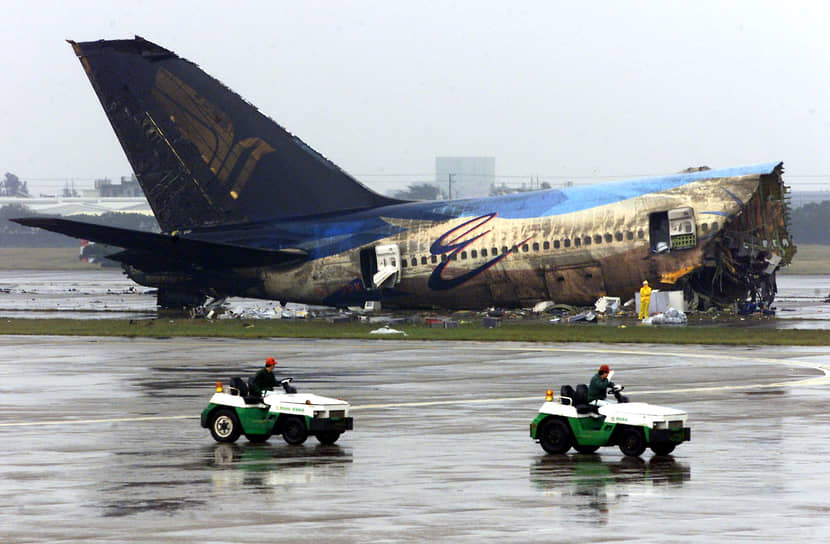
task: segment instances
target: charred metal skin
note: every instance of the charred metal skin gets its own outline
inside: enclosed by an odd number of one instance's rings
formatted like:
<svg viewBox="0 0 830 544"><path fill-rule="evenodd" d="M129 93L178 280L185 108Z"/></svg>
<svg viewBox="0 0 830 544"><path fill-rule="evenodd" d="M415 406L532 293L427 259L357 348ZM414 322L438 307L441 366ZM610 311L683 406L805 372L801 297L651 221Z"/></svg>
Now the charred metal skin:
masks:
<svg viewBox="0 0 830 544"><path fill-rule="evenodd" d="M517 307L547 300L571 304L591 304L604 294L629 299L645 278L658 289L682 289L697 306L722 305L749 299L771 302L775 294L775 272L790 263L796 249L789 235L789 210L781 163L683 173L662 177L476 199L409 203L375 194L192 63L139 37L129 40L72 43L164 232L157 234L98 226L63 219L23 218L16 222L124 248L110 258L120 261L133 281L158 289L162 307L212 297L238 296L339 306L357 305L380 299L386 307L476 309L492 306Z"/></svg>

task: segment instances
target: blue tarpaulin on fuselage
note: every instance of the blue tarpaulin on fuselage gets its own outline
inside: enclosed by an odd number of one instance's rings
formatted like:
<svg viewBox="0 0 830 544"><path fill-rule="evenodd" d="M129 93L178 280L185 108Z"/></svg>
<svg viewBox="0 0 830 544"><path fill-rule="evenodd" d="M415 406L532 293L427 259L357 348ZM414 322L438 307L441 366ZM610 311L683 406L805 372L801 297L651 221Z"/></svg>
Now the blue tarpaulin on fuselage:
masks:
<svg viewBox="0 0 830 544"><path fill-rule="evenodd" d="M478 216L496 212L501 219L523 219L552 216L581 211L671 189L697 181L741 176L771 174L780 163L765 164L679 174L661 177L619 181L593 185L536 191L492 197L438 202L432 201L405 204L373 209L371 213L383 216L413 219L445 219Z"/></svg>
<svg viewBox="0 0 830 544"><path fill-rule="evenodd" d="M272 236L264 236L260 247L277 248L300 248L309 252L309 261L347 251L404 232L405 228L388 223L383 218L426 221L443 221L466 217L476 217L494 213L501 219L525 219L553 216L577 212L675 188L696 181L740 176L771 174L780 163L776 162L757 165L679 174L669 176L612 182L594 185L545 190L482 198L447 201L420 201L375 208L345 215L332 215L298 220L280 221L270 225L279 233L291 232L290 241Z"/></svg>

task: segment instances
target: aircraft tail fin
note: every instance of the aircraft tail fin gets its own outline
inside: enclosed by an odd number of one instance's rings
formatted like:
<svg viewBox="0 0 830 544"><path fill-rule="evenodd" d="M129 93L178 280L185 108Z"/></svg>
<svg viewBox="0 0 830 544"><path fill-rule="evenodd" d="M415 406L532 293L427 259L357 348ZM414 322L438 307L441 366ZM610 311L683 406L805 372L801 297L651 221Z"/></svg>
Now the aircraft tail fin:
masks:
<svg viewBox="0 0 830 544"><path fill-rule="evenodd" d="M136 35L135 39L70 43L80 60L128 158L162 229L167 232L199 227L363 209L400 202L373 192L191 62Z"/></svg>

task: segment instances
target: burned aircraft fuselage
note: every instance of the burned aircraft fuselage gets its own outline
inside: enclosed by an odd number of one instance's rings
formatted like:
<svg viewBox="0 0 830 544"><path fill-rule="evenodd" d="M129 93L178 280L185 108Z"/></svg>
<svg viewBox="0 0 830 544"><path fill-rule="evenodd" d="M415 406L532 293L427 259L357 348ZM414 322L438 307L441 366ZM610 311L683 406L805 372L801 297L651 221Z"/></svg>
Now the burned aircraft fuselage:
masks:
<svg viewBox="0 0 830 544"><path fill-rule="evenodd" d="M795 251L787 229L787 201L779 164L583 187L461 201L408 203L340 216L266 223L254 228L193 231L186 236L237 245L267 246L270 233L279 231L287 246L308 251L308 261L288 265L217 269L195 268L163 275L131 271L130 276L140 283L178 291L198 291L216 296L232 295L340 306L361 304L369 300L382 300L385 306L411 308L471 308L527 306L546 299L569 304L590 304L602 295L631 298L644 278L659 289L683 290L701 305L722 305L755 297L770 302L775 294L775 270L789 263ZM375 276L385 267L392 272L383 277Z"/></svg>

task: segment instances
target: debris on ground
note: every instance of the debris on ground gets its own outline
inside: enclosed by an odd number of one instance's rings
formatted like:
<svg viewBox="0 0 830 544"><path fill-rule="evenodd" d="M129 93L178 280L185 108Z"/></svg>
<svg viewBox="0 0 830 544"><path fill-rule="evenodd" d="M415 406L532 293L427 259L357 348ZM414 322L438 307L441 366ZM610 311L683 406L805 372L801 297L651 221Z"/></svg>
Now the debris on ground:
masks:
<svg viewBox="0 0 830 544"><path fill-rule="evenodd" d="M385 326L378 329L373 330L368 334L380 334L384 335L391 334L402 334L404 337L408 335L403 331L393 329Z"/></svg>
<svg viewBox="0 0 830 544"><path fill-rule="evenodd" d="M687 317L685 313L673 308L669 308L663 313L657 314L646 318L641 322L645 325L683 325L687 323Z"/></svg>
<svg viewBox="0 0 830 544"><path fill-rule="evenodd" d="M594 307L596 312L606 314L615 315L621 308L621 301L620 297L613 297L603 296L596 300Z"/></svg>
<svg viewBox="0 0 830 544"><path fill-rule="evenodd" d="M577 314L568 318L568 322L597 322L597 314L594 312L589 310Z"/></svg>
<svg viewBox="0 0 830 544"><path fill-rule="evenodd" d="M551 308L556 305L552 300L546 300L548 301L543 301L536 304L532 309L533 313L538 314L547 312Z"/></svg>

